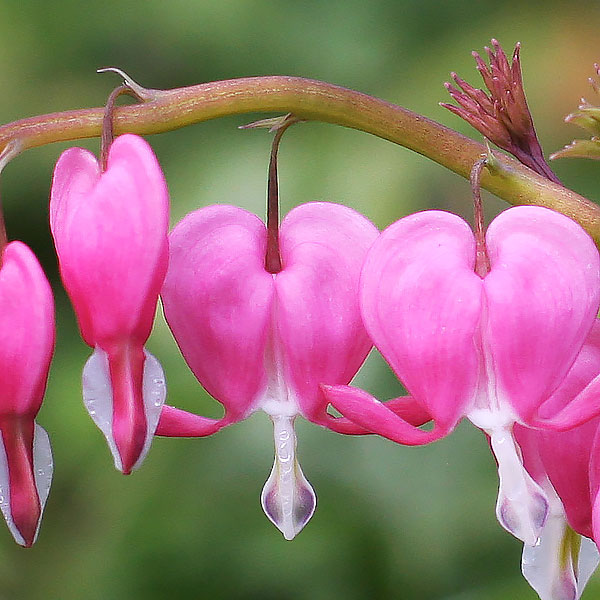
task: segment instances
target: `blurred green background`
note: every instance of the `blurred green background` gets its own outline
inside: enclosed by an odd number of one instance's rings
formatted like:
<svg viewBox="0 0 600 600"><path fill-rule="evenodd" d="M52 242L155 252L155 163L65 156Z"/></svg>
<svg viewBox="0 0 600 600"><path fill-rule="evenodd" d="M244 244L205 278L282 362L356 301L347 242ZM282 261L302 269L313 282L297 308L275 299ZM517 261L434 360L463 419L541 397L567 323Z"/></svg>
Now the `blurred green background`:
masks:
<svg viewBox="0 0 600 600"><path fill-rule="evenodd" d="M261 413L206 440L157 439L142 469L126 478L115 471L103 438L84 411L80 398L80 372L90 352L79 338L73 314L60 285L48 229L47 200L53 165L65 143L26 152L6 169L1 185L9 238L26 240L39 255L56 289L58 341L46 399L38 420L51 434L55 457L55 477L37 546L27 551L16 546L5 528L0 528L0 599L99 600L143 599L322 600L396 599L415 600L536 599L519 572L521 545L498 526L493 515L498 476L484 437L467 423L450 437L429 447L408 449L374 437L344 438L303 422L299 423L299 451L304 470L319 496L318 509L308 526L291 544L262 515L258 496L273 462L269 419ZM274 1L229 0L61 1L56 2L4 0L0 5L0 122L48 112L101 105L119 78L95 73L97 67L117 65L147 87L166 88L249 75L282 74L312 77L355 88L407 107L471 135L477 134L437 104L447 99L443 85L452 69L479 86L470 52L497 37L508 49L521 40L526 90L542 143L548 154L580 134L561 120L583 95L590 96L587 81L600 54L597 39L600 9L592 2L492 2L410 0ZM294 128L284 137L280 158L282 211L309 200L338 201L360 210L381 227L411 212L432 207L451 209L470 219L470 193L466 181L421 157L369 135L311 122ZM263 215L270 137L263 131L239 131L236 127L263 115L226 118L149 138L165 171L172 196L172 223L193 209L213 203L233 203ZM204 393L186 367L160 314L149 347L166 369L170 403L214 417L221 407ZM600 199L597 164L566 160L554 166L567 185L595 200ZM381 358L371 355L357 382L381 398L394 397L401 389ZM600 597L600 576L595 576L583 600ZM490 219L505 203L485 195ZM97 151L97 139L82 144Z"/></svg>

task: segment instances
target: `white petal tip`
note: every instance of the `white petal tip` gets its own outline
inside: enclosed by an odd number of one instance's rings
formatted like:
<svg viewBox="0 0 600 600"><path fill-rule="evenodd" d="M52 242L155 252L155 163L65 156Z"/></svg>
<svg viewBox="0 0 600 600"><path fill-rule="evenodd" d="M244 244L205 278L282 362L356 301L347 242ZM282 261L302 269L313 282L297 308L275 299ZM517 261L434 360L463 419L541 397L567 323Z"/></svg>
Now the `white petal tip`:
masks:
<svg viewBox="0 0 600 600"><path fill-rule="evenodd" d="M567 524L557 496L556 501L559 510L550 514L536 546L524 546L522 558L522 573L529 584L537 593L541 600L579 600L586 584L599 562L599 552L594 542L575 533Z"/></svg>
<svg viewBox="0 0 600 600"><path fill-rule="evenodd" d="M498 462L499 484L499 490L496 508L496 513L499 523L508 531L527 545L535 546L538 540L548 517L549 507L548 500L544 491L531 477L524 467L520 456L520 452L513 438L511 429L505 427L489 430L492 448Z"/></svg>
<svg viewBox="0 0 600 600"><path fill-rule="evenodd" d="M540 535L548 514L548 503L545 496L532 492L529 497L516 499L511 499L505 496L501 493L498 498L497 517L502 527L529 546L534 546L538 543Z"/></svg>
<svg viewBox="0 0 600 600"><path fill-rule="evenodd" d="M267 517L281 532L286 540L293 540L309 521L314 513L316 506L316 496L312 487L303 474L299 465L295 460L288 481L285 481L287 475L281 473L281 469L276 460L269 478L265 484L261 496L261 505Z"/></svg>
<svg viewBox="0 0 600 600"><path fill-rule="evenodd" d="M294 428L294 422L295 416L286 415L272 416L274 429L275 451L275 459L271 473L262 491L261 502L264 511L268 518L282 533L286 540L291 540L301 531L311 518L316 508L316 496L312 487L305 477L295 455L296 447L296 436Z"/></svg>

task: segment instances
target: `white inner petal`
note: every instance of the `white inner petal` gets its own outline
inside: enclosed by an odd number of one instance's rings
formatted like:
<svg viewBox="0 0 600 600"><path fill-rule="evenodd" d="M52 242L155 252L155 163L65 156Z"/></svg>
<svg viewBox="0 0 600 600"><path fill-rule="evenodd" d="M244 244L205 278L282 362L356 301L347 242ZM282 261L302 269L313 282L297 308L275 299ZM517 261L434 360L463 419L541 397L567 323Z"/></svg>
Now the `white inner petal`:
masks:
<svg viewBox="0 0 600 600"><path fill-rule="evenodd" d="M537 542L548 515L548 502L545 494L541 487L532 479L522 464L521 456L512 434L512 428L499 428L488 431L491 438L492 449L498 461L499 489L496 511L497 519L504 528L526 544L534 546Z"/></svg>
<svg viewBox="0 0 600 600"><path fill-rule="evenodd" d="M48 434L41 426L36 423L34 433L34 444L33 448L34 458L35 479L41 510L43 512L49 493L53 474L53 460L50 442ZM38 522L38 531L40 525Z"/></svg>
<svg viewBox="0 0 600 600"><path fill-rule="evenodd" d="M91 418L104 435L106 439L115 462L115 468L122 471L122 462L112 433L113 407L112 388L109 374L108 355L101 349L96 347L84 367L82 376L83 402Z"/></svg>
<svg viewBox="0 0 600 600"><path fill-rule="evenodd" d="M112 429L113 417L113 395L109 372L108 357L105 351L97 346L83 368L83 402L93 421L105 436L117 470L122 470L122 461L115 442ZM166 396L166 388L165 377L160 364L156 358L144 349L145 359L143 373L143 397L147 428L143 450L133 468L135 470L140 466L148 452L159 421L160 415Z"/></svg>
<svg viewBox="0 0 600 600"><path fill-rule="evenodd" d="M550 506L548 518L535 545L524 545L522 559L522 571L525 578L542 600L579 600L586 584L599 562L599 554L595 543L591 540L579 535L570 529L567 523L561 501L549 485L545 490Z"/></svg>
<svg viewBox="0 0 600 600"><path fill-rule="evenodd" d="M285 539L291 540L300 532L313 515L316 505L316 496L312 487L305 477L296 456L297 439L294 427L295 418L299 413L298 404L293 391L286 381L284 359L277 335L273 333L265 353L265 368L268 378L266 390L257 406L270 415L273 425L275 454L273 466L269 477L261 493L261 504L266 515L284 535ZM272 332L276 331L276 324L272 322ZM274 306L273 315L278 314Z"/></svg>
<svg viewBox="0 0 600 600"><path fill-rule="evenodd" d="M513 437L512 428L517 419L510 403L500 388L496 376L492 350L489 346L486 335L487 319L487 308L484 302L478 342L482 360L478 392L473 405L467 415L472 422L490 436L492 448L498 462L499 490L496 511L497 519L504 528L526 544L535 545L547 518L548 504L544 490L530 477L523 465L520 450Z"/></svg>
<svg viewBox="0 0 600 600"><path fill-rule="evenodd" d="M143 394L144 406L147 423L146 437L143 449L138 459L133 467L134 470L140 467L150 448L159 421L162 408L166 398L166 382L164 373L158 360L150 353L144 349L145 359L143 375Z"/></svg>
<svg viewBox="0 0 600 600"><path fill-rule="evenodd" d="M275 446L275 459L271 473L262 491L261 502L264 511L267 516L283 534L286 540L291 540L300 532L313 515L316 505L316 496L312 487L306 479L296 458L296 437L294 427L294 417L282 416L272 416Z"/></svg>

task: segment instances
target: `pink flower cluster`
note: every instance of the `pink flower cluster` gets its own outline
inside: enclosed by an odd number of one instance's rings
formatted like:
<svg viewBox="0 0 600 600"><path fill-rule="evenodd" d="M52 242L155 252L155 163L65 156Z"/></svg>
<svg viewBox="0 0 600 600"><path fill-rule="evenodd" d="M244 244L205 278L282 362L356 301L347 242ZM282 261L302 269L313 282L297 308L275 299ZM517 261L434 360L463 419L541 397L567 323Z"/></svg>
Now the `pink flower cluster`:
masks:
<svg viewBox="0 0 600 600"><path fill-rule="evenodd" d="M597 433L600 422L600 260L594 242L568 217L540 207L515 207L504 212L489 226L485 242L490 266L482 276L475 268L477 242L469 226L459 216L432 210L402 218L381 233L365 218L347 207L329 203L307 203L288 213L279 230L280 272L266 269L267 229L259 218L235 206L209 206L187 215L168 236L168 191L158 163L145 140L125 134L112 143L104 172L93 155L76 147L65 152L56 164L50 202L50 218L63 282L73 304L83 338L94 350L83 371L84 404L107 440L117 468L126 474L141 465L154 436L207 436L262 409L273 421L275 460L260 499L268 518L291 540L309 520L317 500L298 463L294 423L297 415L342 434L378 434L401 444L420 445L447 436L464 416L486 433L497 460L500 483L496 514L502 526L524 542L523 573L542 599L577 598L599 559L593 539L600 541L600 470ZM0 394L0 506L17 541L29 546L35 537L52 473L47 435L34 422L44 390L54 340L51 292L38 264L25 245L15 241L4 248L0 273L0 371L5 382ZM143 348L151 331L159 293L169 325L187 363L201 384L226 409L222 419L210 419L165 405L166 387L160 363ZM349 384L374 343L411 395L383 402ZM419 428L431 419L433 428ZM342 416L328 412L331 404Z"/></svg>

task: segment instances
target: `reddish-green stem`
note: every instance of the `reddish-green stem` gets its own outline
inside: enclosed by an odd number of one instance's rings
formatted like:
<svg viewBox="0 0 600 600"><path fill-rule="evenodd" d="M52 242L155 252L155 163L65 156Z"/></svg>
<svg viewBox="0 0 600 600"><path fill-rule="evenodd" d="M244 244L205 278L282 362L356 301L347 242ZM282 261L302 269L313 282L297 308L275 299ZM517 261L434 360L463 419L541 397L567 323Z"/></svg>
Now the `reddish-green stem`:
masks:
<svg viewBox="0 0 600 600"><path fill-rule="evenodd" d="M265 261L265 268L270 273L275 274L281 271L282 267L279 245L279 201L278 178L278 154L280 142L284 132L293 124L299 121L294 117L288 117L276 131L272 143L269 165L268 178L267 203L267 247Z"/></svg>
<svg viewBox="0 0 600 600"><path fill-rule="evenodd" d="M483 145L427 118L385 101L351 90L323 82L288 76L267 76L221 81L165 91L152 91L151 99L141 104L119 107L114 110L114 133L153 134L228 115L257 112L294 113L299 119L324 121L364 131L406 147L426 156L468 179L473 164L486 153ZM498 169L483 171L480 186L513 204L537 204L552 208L577 220L596 240L600 240L600 209L590 201L557 183L551 182L509 157L497 156ZM39 116L21 120L0 127L0 152L11 140L18 139L25 149L54 142L100 136L104 108L93 108Z"/></svg>
<svg viewBox="0 0 600 600"><path fill-rule="evenodd" d="M100 163L102 172L106 171L109 150L114 138L114 128L113 124L116 101L119 96L127 94L132 96L139 101L143 100L128 85L124 84L114 89L109 96L105 106L102 124L101 140Z"/></svg>
<svg viewBox="0 0 600 600"><path fill-rule="evenodd" d="M486 164L486 159L482 158L473 165L470 176L474 208L474 229L476 244L476 253L475 272L482 278L486 276L490 271L491 267L485 239L485 229L483 208L480 189L481 176Z"/></svg>
<svg viewBox="0 0 600 600"><path fill-rule="evenodd" d="M2 265L2 258L4 249L8 242L3 212L1 200L0 201L0 268Z"/></svg>

